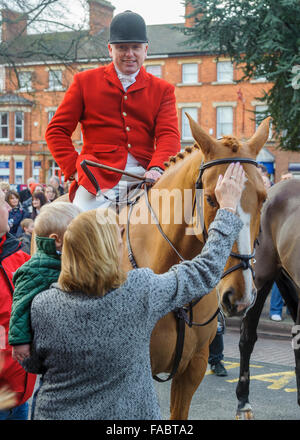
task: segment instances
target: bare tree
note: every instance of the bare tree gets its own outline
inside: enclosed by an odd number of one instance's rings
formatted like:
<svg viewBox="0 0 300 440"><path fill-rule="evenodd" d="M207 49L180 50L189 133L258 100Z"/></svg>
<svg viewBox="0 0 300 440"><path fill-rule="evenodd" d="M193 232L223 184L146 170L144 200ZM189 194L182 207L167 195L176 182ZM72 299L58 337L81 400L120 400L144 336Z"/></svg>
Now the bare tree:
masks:
<svg viewBox="0 0 300 440"><path fill-rule="evenodd" d="M47 64L55 62L60 62L69 67L75 62L81 59L88 60L95 57L95 54L103 52L101 48L103 42L90 33L86 25L88 2L84 0L78 0L85 12L80 23L73 23L65 18L67 16L72 17L72 10L67 9L66 1L62 0L0 0L0 6L1 16L0 23L2 30L0 49L0 65L5 65L11 67L17 79L19 88L20 84L17 67L24 64L37 62Z"/></svg>

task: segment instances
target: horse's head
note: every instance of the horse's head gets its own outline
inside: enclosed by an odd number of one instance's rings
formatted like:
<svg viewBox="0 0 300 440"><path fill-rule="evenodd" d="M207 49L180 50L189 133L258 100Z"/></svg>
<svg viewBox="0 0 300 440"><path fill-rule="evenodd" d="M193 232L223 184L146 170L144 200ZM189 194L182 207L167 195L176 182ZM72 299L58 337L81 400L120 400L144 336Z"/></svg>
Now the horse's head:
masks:
<svg viewBox="0 0 300 440"><path fill-rule="evenodd" d="M266 191L260 173L254 163L243 163L246 176L246 180L237 213L245 224L238 238L233 247L231 255L227 262L223 276L218 287L224 312L230 316L239 314L254 301L256 291L253 280L253 273L252 266L255 241L259 233L260 217L260 211L266 196ZM220 141L213 138L203 131L199 125L189 117L192 133L203 154L203 163L212 162L211 166L204 169L201 176L203 192L203 215L204 231L208 229L216 214L218 204L215 195L215 188L219 174L223 175L230 162L230 159L239 158L255 160L260 150L268 139L270 117L263 121L251 139L243 143L232 136L224 136ZM229 162L221 162L226 158Z"/></svg>

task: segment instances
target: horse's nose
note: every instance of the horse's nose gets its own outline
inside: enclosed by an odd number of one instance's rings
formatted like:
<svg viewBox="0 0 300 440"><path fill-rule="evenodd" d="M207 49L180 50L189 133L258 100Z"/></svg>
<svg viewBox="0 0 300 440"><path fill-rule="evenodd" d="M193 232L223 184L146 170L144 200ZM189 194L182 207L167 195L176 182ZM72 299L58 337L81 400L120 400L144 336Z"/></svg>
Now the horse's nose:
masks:
<svg viewBox="0 0 300 440"><path fill-rule="evenodd" d="M246 309L251 305L252 301L237 301L234 297L234 290L231 288L224 292L222 299L222 303L225 313L229 316L241 316L245 310Z"/></svg>
<svg viewBox="0 0 300 440"><path fill-rule="evenodd" d="M236 312L236 307L233 303L233 297L234 293L232 289L228 289L228 290L224 292L222 299L222 304L225 312L230 316L234 315Z"/></svg>

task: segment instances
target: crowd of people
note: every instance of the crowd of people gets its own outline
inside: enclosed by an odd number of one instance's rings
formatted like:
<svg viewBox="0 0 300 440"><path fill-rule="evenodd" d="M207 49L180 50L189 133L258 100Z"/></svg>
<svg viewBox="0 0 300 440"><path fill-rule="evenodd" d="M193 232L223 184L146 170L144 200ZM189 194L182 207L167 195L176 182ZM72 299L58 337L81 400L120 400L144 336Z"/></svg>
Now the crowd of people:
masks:
<svg viewBox="0 0 300 440"><path fill-rule="evenodd" d="M148 268L136 269L126 273L121 269L122 233L116 213L110 209L80 167L81 160L87 159L136 174L155 182L160 178L166 161L180 150L180 143L174 86L148 73L143 66L148 50L147 28L142 17L128 10L115 16L111 22L108 51L112 61L109 65L77 73L44 134L48 148L68 182L72 182L68 191L70 203L56 200L66 192L54 175L46 185L29 179L27 188L19 193L4 182L0 183L0 319L0 420L28 420L28 399L33 395L37 374L41 379L32 400L31 420L68 419L161 419L160 410L152 378L149 346L152 331L157 321L172 310L212 291L219 281L233 245L244 223L236 213L246 177L242 166L238 163L229 165L225 173L218 178L215 194L219 209L209 229L207 242L201 253L192 260L174 266L165 274L156 274ZM119 196L121 184L136 185L120 174L95 168L94 176L101 189L109 190ZM216 375L224 375L222 329L220 325L215 344L210 351L210 362ZM80 121L84 142L80 153L74 148L71 137ZM30 256L32 230L36 235L34 255Z"/></svg>
<svg viewBox="0 0 300 440"><path fill-rule="evenodd" d="M68 191L68 187L64 188L57 176L52 176L47 184L43 184L36 182L34 178L29 178L27 182L27 188L22 190L19 192L13 189L9 183L5 182L0 182L0 188L4 193L6 201L10 207L8 222L10 229L10 233L23 243L23 250L30 254L31 237L34 226L34 222L43 206L52 202Z"/></svg>

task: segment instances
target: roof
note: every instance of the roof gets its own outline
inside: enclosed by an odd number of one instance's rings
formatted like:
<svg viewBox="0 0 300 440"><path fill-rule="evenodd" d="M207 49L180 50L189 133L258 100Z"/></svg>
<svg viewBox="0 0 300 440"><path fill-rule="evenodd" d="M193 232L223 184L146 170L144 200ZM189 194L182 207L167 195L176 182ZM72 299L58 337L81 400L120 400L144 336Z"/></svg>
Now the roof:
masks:
<svg viewBox="0 0 300 440"><path fill-rule="evenodd" d="M147 26L147 30L149 42L149 46L148 55L154 55L176 56L180 55L185 56L193 54L210 53L211 51L206 41L194 47L187 43L189 37L185 36L182 31L184 28L184 23L176 23L178 24L173 24L151 25Z"/></svg>
<svg viewBox="0 0 300 440"><path fill-rule="evenodd" d="M0 94L0 105L25 105L29 106L33 105L33 102L20 96L16 94Z"/></svg>
<svg viewBox="0 0 300 440"><path fill-rule="evenodd" d="M27 63L57 61L69 62L78 61L85 61L99 59L109 59L107 48L107 44L109 36L109 29L103 29L96 35L90 36L88 30L82 31L62 32L39 34L31 34L14 41L9 48L14 63ZM179 30L184 28L184 24L147 25L147 31L149 42L148 56L180 56L197 55L207 53L212 53L206 41L196 47L191 46L187 44L188 37ZM0 64L8 64L7 60L4 56L0 56ZM5 53L5 47L1 51L1 46L8 43L2 43L0 46L0 52Z"/></svg>

